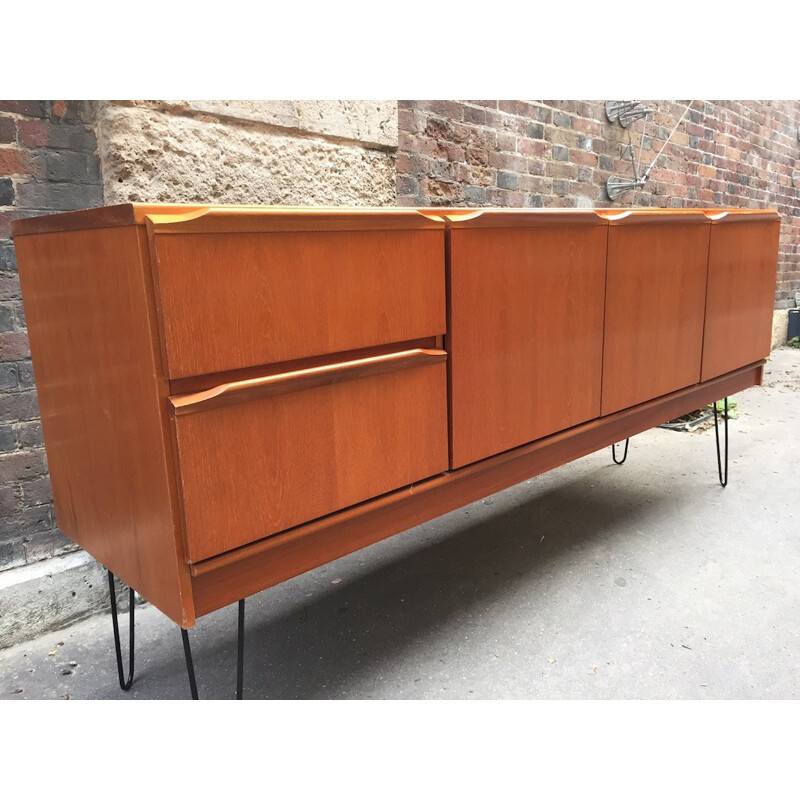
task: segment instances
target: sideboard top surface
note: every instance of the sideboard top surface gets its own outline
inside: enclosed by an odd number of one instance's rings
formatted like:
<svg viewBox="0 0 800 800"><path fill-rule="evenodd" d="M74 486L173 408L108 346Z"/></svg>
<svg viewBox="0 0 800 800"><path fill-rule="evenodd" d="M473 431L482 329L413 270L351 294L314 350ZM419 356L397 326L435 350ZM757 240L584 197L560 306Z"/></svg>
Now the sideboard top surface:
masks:
<svg viewBox="0 0 800 800"><path fill-rule="evenodd" d="M710 223L750 220L780 219L776 210L726 208L676 209L637 208L633 209L515 209L481 208L308 207L253 205L157 204L127 203L116 205L40 216L12 221L12 234L16 236L75 230L135 225L152 227L157 233L179 233L242 230L312 230L320 228L348 230L357 229L417 229L449 227L506 227L560 224L619 224L685 222Z"/></svg>

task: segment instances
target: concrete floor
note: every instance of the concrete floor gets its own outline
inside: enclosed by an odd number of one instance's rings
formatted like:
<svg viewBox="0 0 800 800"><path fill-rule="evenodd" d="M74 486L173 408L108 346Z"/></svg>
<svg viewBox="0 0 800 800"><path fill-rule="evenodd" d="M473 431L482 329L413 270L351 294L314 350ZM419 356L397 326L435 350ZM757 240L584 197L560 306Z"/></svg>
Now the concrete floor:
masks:
<svg viewBox="0 0 800 800"><path fill-rule="evenodd" d="M724 491L717 483L713 429L689 434L654 429L632 439L627 463L615 467L606 449L247 599L245 698L795 698L800 696L800 375L800 350L774 350L764 385L737 395L741 418L731 422L730 484ZM0 652L0 698L187 698L189 694L179 629L152 607L137 608L136 681L127 695L118 689L110 616L104 614ZM235 682L236 605L201 619L191 635L201 697L232 698ZM122 616L123 638L127 649L127 618Z"/></svg>

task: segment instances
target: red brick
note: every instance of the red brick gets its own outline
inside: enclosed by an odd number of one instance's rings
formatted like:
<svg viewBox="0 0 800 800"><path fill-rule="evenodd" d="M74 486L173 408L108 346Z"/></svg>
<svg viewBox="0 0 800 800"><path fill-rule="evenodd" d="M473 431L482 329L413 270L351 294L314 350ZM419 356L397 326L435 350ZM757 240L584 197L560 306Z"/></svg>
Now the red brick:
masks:
<svg viewBox="0 0 800 800"><path fill-rule="evenodd" d="M15 147L2 147L0 150L0 175L41 175L43 172L41 165L31 154L19 149Z"/></svg>
<svg viewBox="0 0 800 800"><path fill-rule="evenodd" d="M596 167L598 162L598 155L595 153L577 149L574 149L569 151L569 160L573 163L587 166Z"/></svg>
<svg viewBox="0 0 800 800"><path fill-rule="evenodd" d="M520 140L519 146L519 152L529 157L539 157L543 155L545 150L545 142L542 140L526 139L528 138Z"/></svg>

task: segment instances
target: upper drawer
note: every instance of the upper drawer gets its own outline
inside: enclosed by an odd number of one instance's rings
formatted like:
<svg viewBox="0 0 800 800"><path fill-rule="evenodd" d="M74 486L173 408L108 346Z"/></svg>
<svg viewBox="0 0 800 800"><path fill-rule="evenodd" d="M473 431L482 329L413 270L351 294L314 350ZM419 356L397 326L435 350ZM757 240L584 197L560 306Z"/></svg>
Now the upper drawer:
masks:
<svg viewBox="0 0 800 800"><path fill-rule="evenodd" d="M368 215L280 214L210 213L184 222L154 217L148 221L170 379L280 362L444 334L445 330L444 227L411 211Z"/></svg>

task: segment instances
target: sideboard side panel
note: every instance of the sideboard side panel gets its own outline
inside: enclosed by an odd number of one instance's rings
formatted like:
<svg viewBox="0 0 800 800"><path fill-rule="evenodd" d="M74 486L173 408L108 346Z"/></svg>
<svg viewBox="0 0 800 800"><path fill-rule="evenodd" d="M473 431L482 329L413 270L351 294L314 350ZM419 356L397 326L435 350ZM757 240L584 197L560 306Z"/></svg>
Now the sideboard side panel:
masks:
<svg viewBox="0 0 800 800"><path fill-rule="evenodd" d="M176 528L169 463L170 456L166 402L167 384L161 366L145 230L138 226L126 226L93 230L80 230L16 237L15 243L57 519L62 531L176 622L187 627L195 623L190 580Z"/></svg>

